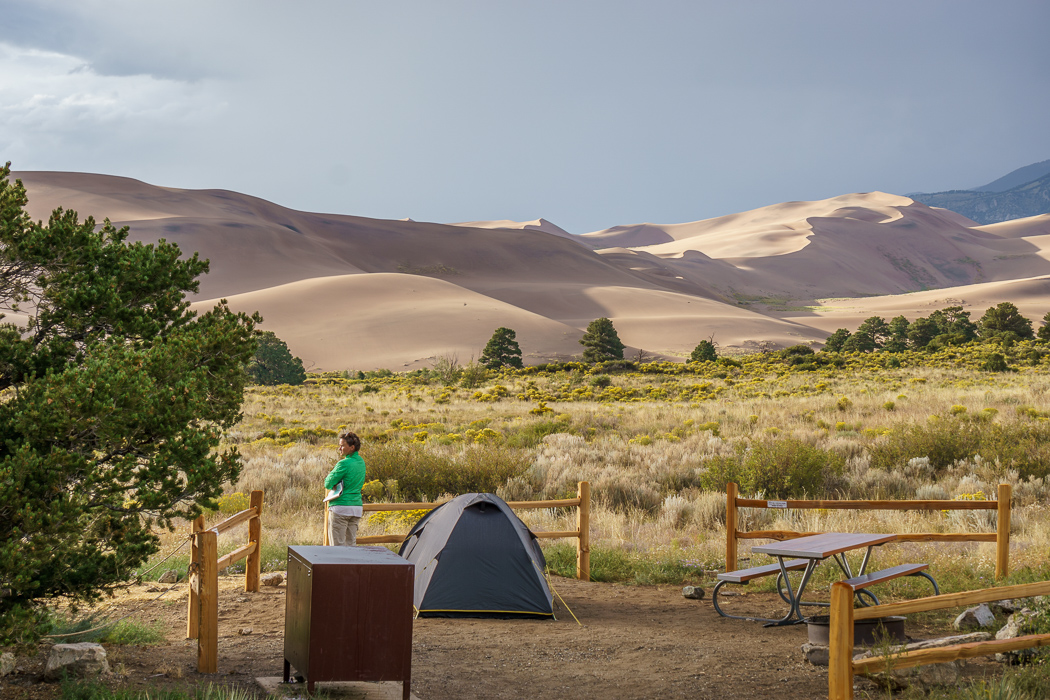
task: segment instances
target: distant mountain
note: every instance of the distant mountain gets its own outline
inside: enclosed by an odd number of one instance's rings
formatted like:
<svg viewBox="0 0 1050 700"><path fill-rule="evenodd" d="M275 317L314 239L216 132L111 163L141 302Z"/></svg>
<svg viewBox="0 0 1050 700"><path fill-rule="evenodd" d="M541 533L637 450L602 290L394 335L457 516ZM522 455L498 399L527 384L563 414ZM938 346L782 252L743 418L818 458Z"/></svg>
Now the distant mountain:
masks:
<svg viewBox="0 0 1050 700"><path fill-rule="evenodd" d="M914 200L933 207L938 207L950 210L981 224L989 224L1050 213L1050 174L1045 174L1036 179L1013 187L1004 191L983 191L957 190L935 193L918 193L911 195ZM987 188L998 187L1002 182L1027 169L1022 169L983 187ZM1027 168L1035 168L1041 164L1035 164Z"/></svg>
<svg viewBox="0 0 1050 700"><path fill-rule="evenodd" d="M1050 160L1046 160L1039 163L1032 164L1018 169L988 184L970 189L976 192L1003 192L1028 183L1050 174Z"/></svg>

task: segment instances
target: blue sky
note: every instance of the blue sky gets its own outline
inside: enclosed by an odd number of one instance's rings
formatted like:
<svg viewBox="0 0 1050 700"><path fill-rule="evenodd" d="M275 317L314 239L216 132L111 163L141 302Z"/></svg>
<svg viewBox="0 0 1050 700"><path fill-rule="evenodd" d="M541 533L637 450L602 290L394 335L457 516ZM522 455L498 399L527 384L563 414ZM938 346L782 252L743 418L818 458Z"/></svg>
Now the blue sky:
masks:
<svg viewBox="0 0 1050 700"><path fill-rule="evenodd" d="M0 0L0 156L18 170L64 170L122 175L169 187L234 189L301 210L432 221L546 218L576 234L639 221L677 224L786 201L820 199L857 191L882 190L899 194L978 186L1024 165L1050 158L1050 66L1050 2L881 0L875 4L817 0L738 2L557 2L355 1L290 3L265 1Z"/></svg>

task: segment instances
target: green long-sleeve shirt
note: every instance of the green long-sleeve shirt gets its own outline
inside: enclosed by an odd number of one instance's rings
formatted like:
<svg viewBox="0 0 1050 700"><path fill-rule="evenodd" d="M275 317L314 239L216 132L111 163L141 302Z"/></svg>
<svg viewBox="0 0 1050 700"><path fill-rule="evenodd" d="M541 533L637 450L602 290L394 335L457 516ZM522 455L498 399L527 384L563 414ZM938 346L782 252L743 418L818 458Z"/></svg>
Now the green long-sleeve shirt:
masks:
<svg viewBox="0 0 1050 700"><path fill-rule="evenodd" d="M333 489L339 482L343 482L343 489L341 494L336 498L328 502L329 507L334 506L359 506L363 505L361 490L366 478L366 466L364 460L357 451L340 459L332 470L325 478L324 485L326 489Z"/></svg>

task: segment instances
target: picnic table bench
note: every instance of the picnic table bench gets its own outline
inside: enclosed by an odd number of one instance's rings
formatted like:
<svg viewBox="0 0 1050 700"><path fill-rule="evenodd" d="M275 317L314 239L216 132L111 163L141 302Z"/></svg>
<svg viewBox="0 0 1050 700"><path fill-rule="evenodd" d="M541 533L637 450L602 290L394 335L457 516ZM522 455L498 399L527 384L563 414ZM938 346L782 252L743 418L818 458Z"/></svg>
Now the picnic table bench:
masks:
<svg viewBox="0 0 1050 700"><path fill-rule="evenodd" d="M857 592L872 585L907 576L923 577L930 581L934 589L934 595L939 595L939 588L935 580L925 571L930 564L902 564L882 570L857 576L843 581Z"/></svg>
<svg viewBox="0 0 1050 700"><path fill-rule="evenodd" d="M712 594L712 604L721 616L767 622L767 626L795 624L805 621L798 606L803 605L827 606L827 603L800 601L815 567L826 558L833 558L846 577L846 583L850 585L863 606L870 605L863 600L862 594L878 604L878 598L866 588L870 586L905 576L923 576L932 583L935 593L939 593L936 581L925 571L929 564L904 564L870 573L866 571L873 548L896 539L894 534L843 533L823 533L789 540L785 542L754 547L752 551L777 556L778 563L721 573ZM778 575L776 587L779 595L791 608L783 618L773 619L729 614L722 610L718 599L723 587L729 583L745 585L752 580L774 574ZM858 575L854 575L844 555L848 550L867 548ZM788 571L804 570L796 589L792 590Z"/></svg>
<svg viewBox="0 0 1050 700"><path fill-rule="evenodd" d="M741 616L728 614L722 610L718 603L718 596L721 588L727 583L745 585L752 580L777 573L779 578L784 576L780 563L766 565L728 572L721 573L717 575L718 582L712 592L712 603L718 613L725 617L753 620L764 620L764 618L756 618L752 616ZM783 563L783 570L790 571L805 569L811 561L807 559L796 559ZM785 601L790 604L790 599L784 596L781 586L781 582L778 577L777 588L778 592Z"/></svg>

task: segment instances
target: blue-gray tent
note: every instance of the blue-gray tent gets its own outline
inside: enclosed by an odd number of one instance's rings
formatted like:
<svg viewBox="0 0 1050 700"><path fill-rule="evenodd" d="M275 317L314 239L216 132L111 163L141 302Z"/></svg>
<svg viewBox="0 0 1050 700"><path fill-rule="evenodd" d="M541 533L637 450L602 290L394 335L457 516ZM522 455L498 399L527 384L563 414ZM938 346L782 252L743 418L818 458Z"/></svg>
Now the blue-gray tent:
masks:
<svg viewBox="0 0 1050 700"><path fill-rule="evenodd" d="M503 500L491 493L463 494L433 510L416 523L401 546L398 554L415 564L414 604L418 616L443 617L553 617L552 596L544 574L545 559L534 535Z"/></svg>

